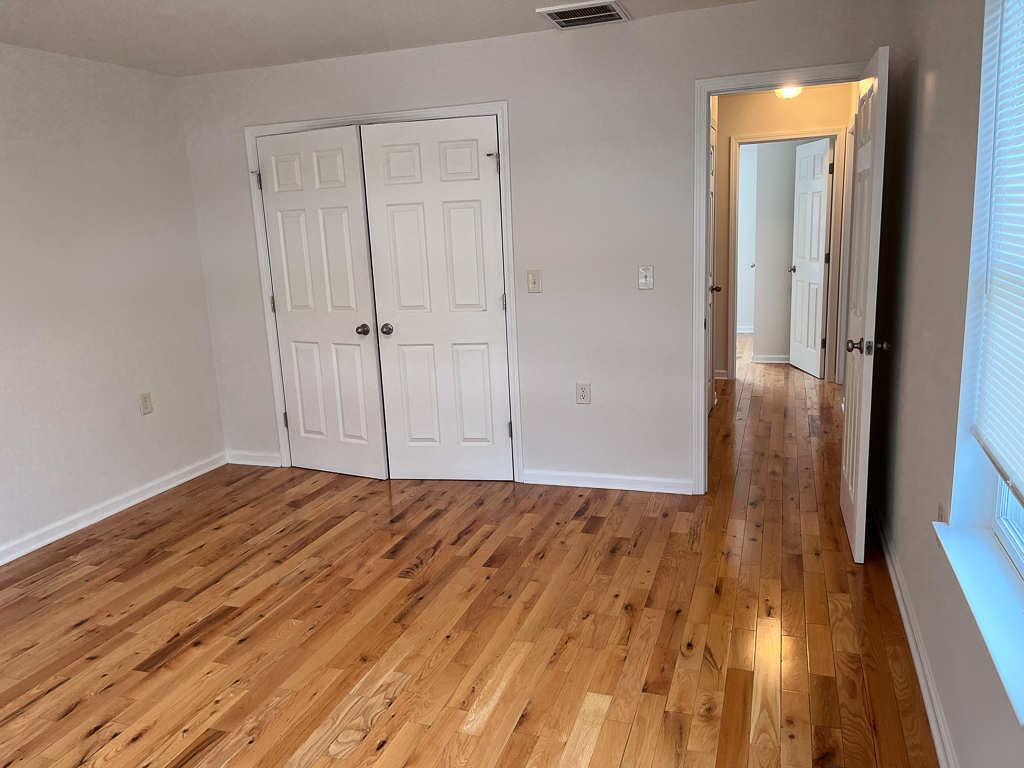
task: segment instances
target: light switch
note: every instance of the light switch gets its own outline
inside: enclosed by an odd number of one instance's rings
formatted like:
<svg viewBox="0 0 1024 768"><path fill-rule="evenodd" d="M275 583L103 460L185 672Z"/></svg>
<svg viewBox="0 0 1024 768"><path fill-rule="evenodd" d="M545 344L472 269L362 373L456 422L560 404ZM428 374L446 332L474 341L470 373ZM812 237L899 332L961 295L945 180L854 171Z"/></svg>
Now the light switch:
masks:
<svg viewBox="0 0 1024 768"><path fill-rule="evenodd" d="M542 270L528 270L527 273L528 293L542 293Z"/></svg>
<svg viewBox="0 0 1024 768"><path fill-rule="evenodd" d="M654 286L653 283L653 265L647 265L645 266L640 266L638 276L638 290L652 290Z"/></svg>

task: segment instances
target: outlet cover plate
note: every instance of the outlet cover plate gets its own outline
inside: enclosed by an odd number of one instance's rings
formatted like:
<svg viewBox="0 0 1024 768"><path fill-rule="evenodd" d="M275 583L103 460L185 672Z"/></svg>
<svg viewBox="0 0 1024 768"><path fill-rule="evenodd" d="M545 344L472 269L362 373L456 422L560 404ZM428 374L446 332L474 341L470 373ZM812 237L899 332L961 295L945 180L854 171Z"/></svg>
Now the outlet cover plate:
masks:
<svg viewBox="0 0 1024 768"><path fill-rule="evenodd" d="M590 383L581 383L577 382L576 387L576 404L591 404L591 387Z"/></svg>

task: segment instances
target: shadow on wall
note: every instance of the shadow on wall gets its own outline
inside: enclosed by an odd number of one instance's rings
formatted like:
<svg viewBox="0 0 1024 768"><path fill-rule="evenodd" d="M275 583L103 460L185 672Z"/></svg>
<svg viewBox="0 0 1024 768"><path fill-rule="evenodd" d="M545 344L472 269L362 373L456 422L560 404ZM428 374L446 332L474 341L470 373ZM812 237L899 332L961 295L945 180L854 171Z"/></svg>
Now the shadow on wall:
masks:
<svg viewBox="0 0 1024 768"><path fill-rule="evenodd" d="M917 81L918 64L915 59L890 72L887 113L882 226L879 263L875 341L889 341L890 351L877 353L874 363L869 461L868 504L870 512L887 536L894 511L893 487L894 459L893 449L897 440L898 381L902 352L898 330L904 325L907 262L904 256L909 246L909 181L913 175L911 138L917 129L916 101L918 96Z"/></svg>

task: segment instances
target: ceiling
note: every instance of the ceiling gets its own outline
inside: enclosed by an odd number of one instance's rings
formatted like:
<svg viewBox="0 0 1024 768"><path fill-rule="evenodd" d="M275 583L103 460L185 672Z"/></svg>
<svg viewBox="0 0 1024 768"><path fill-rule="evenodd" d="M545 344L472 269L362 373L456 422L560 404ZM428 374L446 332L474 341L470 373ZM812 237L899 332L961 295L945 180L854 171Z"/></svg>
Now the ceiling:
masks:
<svg viewBox="0 0 1024 768"><path fill-rule="evenodd" d="M173 75L187 75L265 66L511 35L554 28L534 11L536 7L558 4L558 0L0 0L0 42ZM623 0L622 5L633 18L730 4L746 0ZM557 34L580 34L573 30Z"/></svg>

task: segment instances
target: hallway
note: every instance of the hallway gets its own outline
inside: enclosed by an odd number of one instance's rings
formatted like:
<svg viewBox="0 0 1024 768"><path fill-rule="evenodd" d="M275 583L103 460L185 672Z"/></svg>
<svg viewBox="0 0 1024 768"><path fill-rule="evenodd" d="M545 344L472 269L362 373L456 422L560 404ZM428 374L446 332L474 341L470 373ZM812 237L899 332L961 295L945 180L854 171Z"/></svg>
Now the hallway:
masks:
<svg viewBox="0 0 1024 768"><path fill-rule="evenodd" d="M841 432L840 390L788 366L749 364L749 343L741 343L738 380L720 383L711 422L711 492L703 497L476 482L377 481L304 470L228 465L0 568L0 751L3 766L263 766L418 768L588 768L724 768L837 766L889 768L938 766L917 679L886 565L875 545L863 567L852 564L836 496Z"/></svg>

